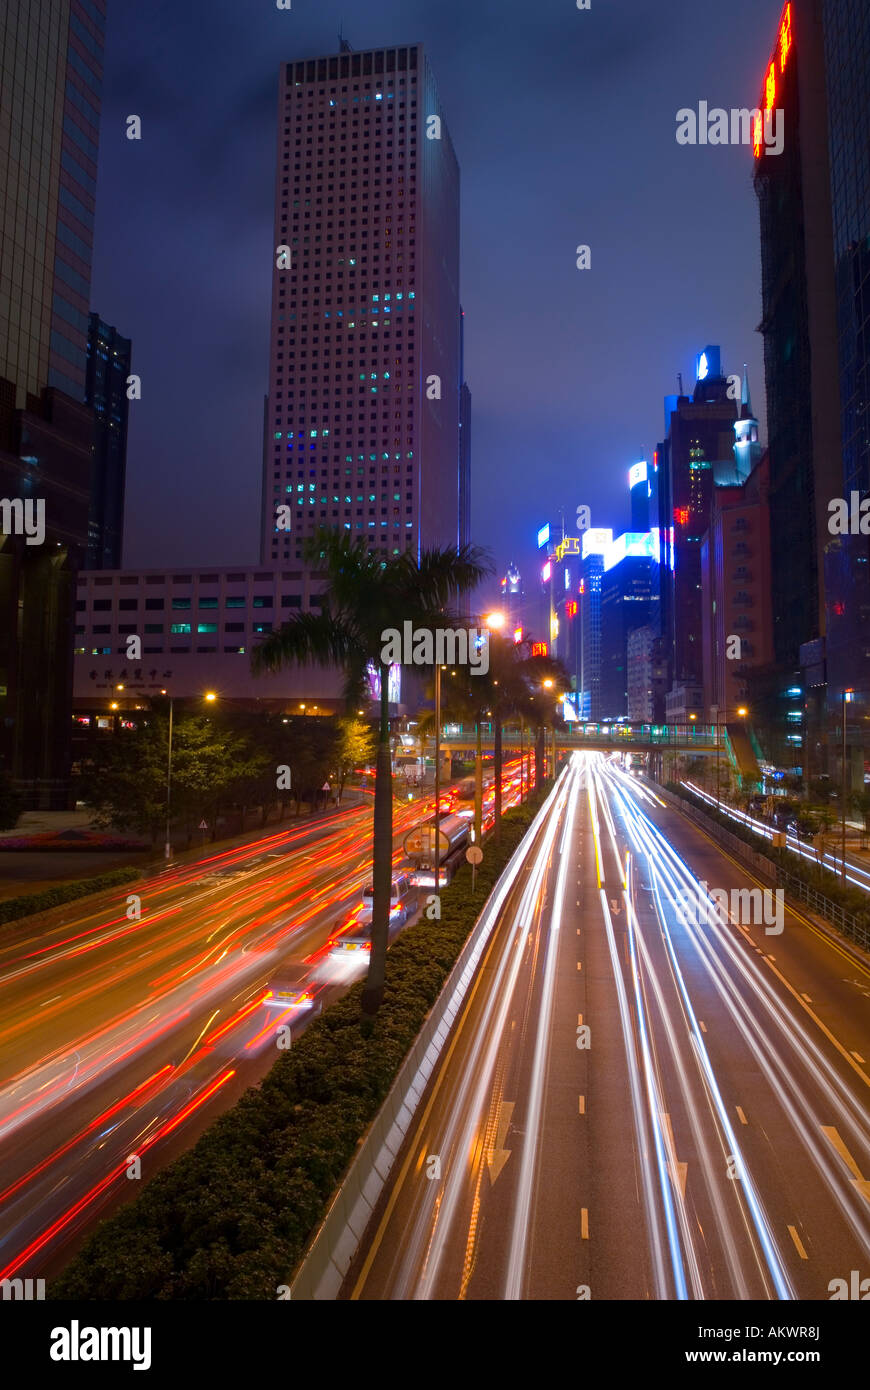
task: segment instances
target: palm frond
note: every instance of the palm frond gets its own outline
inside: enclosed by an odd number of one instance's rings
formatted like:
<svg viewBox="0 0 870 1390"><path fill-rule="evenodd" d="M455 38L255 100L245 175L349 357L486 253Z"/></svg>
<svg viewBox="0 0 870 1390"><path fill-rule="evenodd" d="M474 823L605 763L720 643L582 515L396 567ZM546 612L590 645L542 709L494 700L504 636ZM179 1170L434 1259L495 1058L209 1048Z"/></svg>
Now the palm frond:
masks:
<svg viewBox="0 0 870 1390"><path fill-rule="evenodd" d="M345 666L358 655L358 638L351 625L325 612L301 611L292 615L282 626L266 636L252 652L251 664L253 673L275 672L286 666L330 665Z"/></svg>

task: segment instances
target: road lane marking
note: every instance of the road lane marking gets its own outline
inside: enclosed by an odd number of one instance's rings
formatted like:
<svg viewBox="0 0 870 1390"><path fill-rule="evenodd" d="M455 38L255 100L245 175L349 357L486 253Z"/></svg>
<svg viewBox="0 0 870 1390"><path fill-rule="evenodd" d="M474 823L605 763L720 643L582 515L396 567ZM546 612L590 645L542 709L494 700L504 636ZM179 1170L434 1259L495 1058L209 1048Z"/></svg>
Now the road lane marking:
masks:
<svg viewBox="0 0 870 1390"><path fill-rule="evenodd" d="M581 1095L579 1097L579 1114L585 1114L585 1096Z"/></svg>
<svg viewBox="0 0 870 1390"><path fill-rule="evenodd" d="M699 1026L702 1032L707 1033L707 1028L703 1021L698 1020Z"/></svg>
<svg viewBox="0 0 870 1390"><path fill-rule="evenodd" d="M742 1108L742 1107L736 1105L736 1110L742 1124L748 1125L748 1121Z"/></svg>
<svg viewBox="0 0 870 1390"><path fill-rule="evenodd" d="M807 1261L808 1256L796 1229L793 1225L788 1225L788 1229L800 1258Z"/></svg>
<svg viewBox="0 0 870 1390"><path fill-rule="evenodd" d="M836 1127L828 1126L821 1126L822 1132L840 1157L852 1175L852 1183L860 1194L870 1201L870 1179L865 1179L856 1161L845 1144Z"/></svg>
<svg viewBox="0 0 870 1390"><path fill-rule="evenodd" d="M579 972L582 968L582 962L577 961L577 969Z"/></svg>
<svg viewBox="0 0 870 1390"><path fill-rule="evenodd" d="M584 1207L585 1208L581 1208L581 1239L589 1239L588 1218L588 1209Z"/></svg>
<svg viewBox="0 0 870 1390"><path fill-rule="evenodd" d="M666 1149L668 1156L667 1168L673 1182L678 1185L682 1197L685 1197L685 1193L688 1163L678 1161L670 1116L668 1112L660 1112L660 1118L663 1125Z"/></svg>
<svg viewBox="0 0 870 1390"><path fill-rule="evenodd" d="M858 1052L853 1051L851 1055L860 1063L864 1064L865 1060Z"/></svg>
<svg viewBox="0 0 870 1390"><path fill-rule="evenodd" d="M813 1002L810 996L805 993L801 993L801 997L805 1002L809 1003Z"/></svg>

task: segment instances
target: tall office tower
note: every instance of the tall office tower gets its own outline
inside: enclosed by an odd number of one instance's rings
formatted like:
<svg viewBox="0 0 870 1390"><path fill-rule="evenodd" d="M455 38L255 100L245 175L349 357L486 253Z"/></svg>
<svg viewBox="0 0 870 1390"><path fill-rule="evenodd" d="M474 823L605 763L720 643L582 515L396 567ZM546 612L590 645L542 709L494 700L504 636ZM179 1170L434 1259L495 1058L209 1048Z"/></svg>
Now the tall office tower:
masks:
<svg viewBox="0 0 870 1390"><path fill-rule="evenodd" d="M122 550L128 413L127 380L131 367L131 342L101 320L98 314L90 313L87 349L86 401L95 411L94 458L91 488L87 569L120 569Z"/></svg>
<svg viewBox="0 0 870 1390"><path fill-rule="evenodd" d="M629 473L629 484L631 511L631 531L638 533L646 531L650 528L650 485L648 479L648 464L643 460L631 466Z"/></svg>
<svg viewBox="0 0 870 1390"><path fill-rule="evenodd" d="M455 546L459 529L460 407L459 170L434 81L421 45L352 53L344 46L340 54L281 65L280 78L275 248L286 247L289 261L273 272L270 384L264 457L262 562L301 560L303 542L320 524L343 529L384 555L432 544Z"/></svg>
<svg viewBox="0 0 870 1390"><path fill-rule="evenodd" d="M578 590L581 631L581 649L578 712L579 717L597 722L601 717L601 584L605 554L613 540L612 528L589 528L582 534L581 541L580 580Z"/></svg>
<svg viewBox="0 0 870 1390"><path fill-rule="evenodd" d="M518 630L523 629L525 621L524 610L524 595L521 574L512 560L500 582L500 609L505 615L504 631L506 636L515 637Z"/></svg>
<svg viewBox="0 0 870 1390"><path fill-rule="evenodd" d="M458 545L464 545L470 543L471 529L471 392L465 380L464 365L464 310L460 309L460 383L459 444L458 514Z"/></svg>
<svg viewBox="0 0 870 1390"><path fill-rule="evenodd" d="M830 179L821 0L789 0L782 12L774 49L765 68L759 107L778 114L783 141L780 154L755 136L754 179L760 214L762 285L762 312L770 467L770 514L775 658L784 687L792 685L801 660L800 646L825 637L824 549L828 539L828 502L841 494L842 480Z"/></svg>
<svg viewBox="0 0 870 1390"><path fill-rule="evenodd" d="M656 449L655 511L658 529L659 552L657 556L659 584L669 591L658 597L673 685L700 685L702 677L702 616L700 546L709 522L714 479L719 468L734 473L734 423L737 413L736 387L729 396L730 380L721 373L719 347L707 346L697 357L695 386L692 394L665 397L666 438ZM672 538L665 535L672 527Z"/></svg>
<svg viewBox="0 0 870 1390"><path fill-rule="evenodd" d="M843 474L840 496L848 500L854 490L864 499L870 494L870 171L866 154L870 148L870 8L853 0L824 0L823 8L839 373ZM870 544L867 537L849 534L829 543L825 566L828 697L829 714L837 711L845 689L870 692ZM850 719L849 742L853 749L853 789L863 791L863 759L858 753L857 729L867 721ZM859 710L857 700L848 712Z"/></svg>
<svg viewBox="0 0 870 1390"><path fill-rule="evenodd" d="M75 573L86 553L94 413L84 404L89 296L104 26L104 0L59 0L49 7L8 0L0 18L3 77L0 87L0 177L4 210L0 231L0 502L5 503L0 532L0 765L18 778L30 806L63 806L67 798L71 717Z"/></svg>
<svg viewBox="0 0 870 1390"><path fill-rule="evenodd" d="M629 688L628 645L630 632L649 623L652 589L652 561L654 546L653 532L640 533L626 533L615 538L604 553L601 586L600 623L601 627L600 691L601 719L616 719L627 715Z"/></svg>

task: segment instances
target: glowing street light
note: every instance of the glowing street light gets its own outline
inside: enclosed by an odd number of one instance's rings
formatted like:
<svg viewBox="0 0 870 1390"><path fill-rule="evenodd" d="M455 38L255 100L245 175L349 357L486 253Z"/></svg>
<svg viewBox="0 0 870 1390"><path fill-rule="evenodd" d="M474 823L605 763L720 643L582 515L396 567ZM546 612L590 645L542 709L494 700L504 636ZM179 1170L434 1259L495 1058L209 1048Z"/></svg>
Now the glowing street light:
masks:
<svg viewBox="0 0 870 1390"><path fill-rule="evenodd" d="M493 631L499 631L505 626L506 620L505 614L499 611L495 611L483 617L483 624L489 629Z"/></svg>

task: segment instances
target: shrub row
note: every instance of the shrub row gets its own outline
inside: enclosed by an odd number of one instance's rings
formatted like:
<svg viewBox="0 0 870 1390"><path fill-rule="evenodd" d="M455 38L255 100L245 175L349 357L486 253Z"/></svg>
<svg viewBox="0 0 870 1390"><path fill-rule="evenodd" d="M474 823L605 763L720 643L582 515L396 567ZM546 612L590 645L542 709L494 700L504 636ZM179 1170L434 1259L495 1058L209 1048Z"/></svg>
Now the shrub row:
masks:
<svg viewBox="0 0 870 1390"><path fill-rule="evenodd" d="M855 918L857 925L864 930L870 929L870 905L867 894L855 887L843 886L837 873L829 868L812 865L789 850L775 847L767 840L738 821L713 807L683 785L675 782L667 782L667 789L700 810L713 822L719 825L766 857L778 867L820 894Z"/></svg>
<svg viewBox="0 0 870 1390"><path fill-rule="evenodd" d="M361 982L328 1008L276 1062L259 1088L251 1089L201 1137L194 1147L159 1173L135 1201L101 1224L48 1292L55 1299L162 1299L183 1300L272 1299L298 1263L359 1144L380 1107L500 873L524 834L551 785L547 782L525 805L504 814L501 845L488 844L472 901L470 866L464 865L441 895L441 922L420 919L390 947L385 998L375 1020L360 1018Z"/></svg>
<svg viewBox="0 0 870 1390"><path fill-rule="evenodd" d="M122 867L87 879L53 886L36 893L13 898L0 903L0 924L41 912L123 883L129 882L141 877L141 870Z"/></svg>

